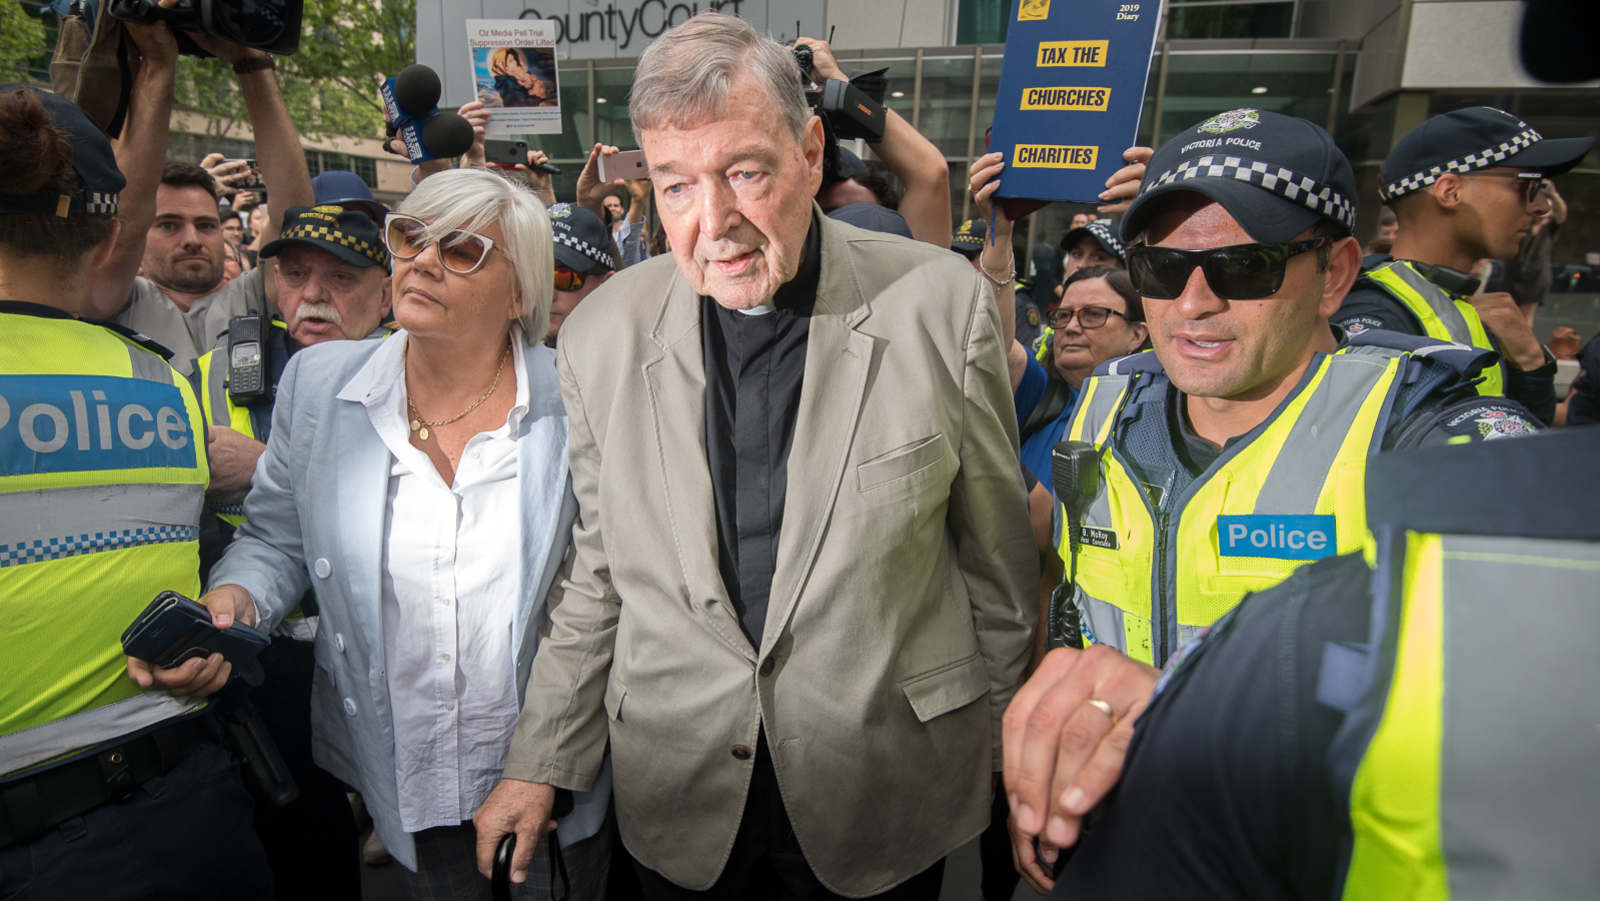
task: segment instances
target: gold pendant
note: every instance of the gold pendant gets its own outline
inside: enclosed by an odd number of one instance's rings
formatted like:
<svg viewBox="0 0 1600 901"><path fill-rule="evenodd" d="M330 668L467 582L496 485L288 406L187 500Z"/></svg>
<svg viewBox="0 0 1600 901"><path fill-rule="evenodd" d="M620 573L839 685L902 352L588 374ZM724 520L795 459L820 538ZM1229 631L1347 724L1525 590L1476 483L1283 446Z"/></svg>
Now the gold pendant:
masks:
<svg viewBox="0 0 1600 901"><path fill-rule="evenodd" d="M429 439L429 432L428 428L424 426L420 428L419 435L420 438L425 441Z"/></svg>
<svg viewBox="0 0 1600 901"><path fill-rule="evenodd" d="M421 425L420 421L416 419L412 419L410 422L410 428L412 431L416 431L420 429Z"/></svg>

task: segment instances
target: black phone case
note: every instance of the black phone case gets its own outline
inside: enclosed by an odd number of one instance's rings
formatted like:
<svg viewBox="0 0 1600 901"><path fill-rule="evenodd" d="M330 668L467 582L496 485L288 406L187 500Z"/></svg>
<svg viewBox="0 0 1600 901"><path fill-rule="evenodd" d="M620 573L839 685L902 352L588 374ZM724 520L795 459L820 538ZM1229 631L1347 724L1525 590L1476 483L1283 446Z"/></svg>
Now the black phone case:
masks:
<svg viewBox="0 0 1600 901"><path fill-rule="evenodd" d="M220 651L225 659L237 666L254 659L271 641L265 634L240 622L224 630L212 625L210 613L206 608L176 592L167 591L159 594L124 632L121 641L125 655L149 661L160 668L174 667L193 657L204 657Z"/></svg>

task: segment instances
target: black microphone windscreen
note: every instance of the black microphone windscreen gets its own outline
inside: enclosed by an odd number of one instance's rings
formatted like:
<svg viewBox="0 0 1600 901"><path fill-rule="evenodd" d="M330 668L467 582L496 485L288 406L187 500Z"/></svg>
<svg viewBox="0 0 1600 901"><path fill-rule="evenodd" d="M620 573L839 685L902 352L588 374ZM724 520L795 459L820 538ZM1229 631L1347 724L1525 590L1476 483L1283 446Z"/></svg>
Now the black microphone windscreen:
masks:
<svg viewBox="0 0 1600 901"><path fill-rule="evenodd" d="M1587 81L1600 78L1600 56L1593 52L1592 43L1595 35L1600 32L1600 12L1592 0L1528 0L1525 6L1520 39L1520 57L1525 70L1536 80L1557 84Z"/></svg>
<svg viewBox="0 0 1600 901"><path fill-rule="evenodd" d="M419 138L425 150L432 156L441 158L461 155L470 149L475 139L474 130L471 123L456 113L445 111L429 119L421 128Z"/></svg>
<svg viewBox="0 0 1600 901"><path fill-rule="evenodd" d="M404 113L411 115L422 115L433 109L439 101L442 91L442 85L436 72L429 67L418 63L404 68L395 78L394 87L395 102Z"/></svg>

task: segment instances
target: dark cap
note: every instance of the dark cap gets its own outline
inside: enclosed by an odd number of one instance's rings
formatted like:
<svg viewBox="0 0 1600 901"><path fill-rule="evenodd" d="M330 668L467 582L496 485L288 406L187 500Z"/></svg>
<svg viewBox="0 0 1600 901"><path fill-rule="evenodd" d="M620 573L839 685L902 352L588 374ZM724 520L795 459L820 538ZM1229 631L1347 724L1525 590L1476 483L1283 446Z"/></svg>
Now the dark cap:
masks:
<svg viewBox="0 0 1600 901"><path fill-rule="evenodd" d="M1492 107L1480 106L1461 109L1432 117L1402 137L1382 163L1380 197L1387 202L1429 186L1442 174L1468 172L1489 167L1505 167L1538 172L1550 178L1574 168L1591 148L1594 138L1547 139L1514 115Z"/></svg>
<svg viewBox="0 0 1600 901"><path fill-rule="evenodd" d="M614 270L618 268L611 249L613 245L610 233L599 217L589 210L579 206L563 202L554 204L548 208L554 240L554 253L557 262L566 268L579 272L589 272L599 268Z"/></svg>
<svg viewBox="0 0 1600 901"><path fill-rule="evenodd" d="M1189 128L1161 145L1148 163L1140 191L1122 220L1121 238L1130 244L1148 225L1160 205L1153 200L1178 191L1196 192L1218 203L1258 242L1285 243L1323 219L1352 232L1354 228L1357 190L1353 169L1326 131L1310 121L1265 110L1242 108L1219 114Z"/></svg>
<svg viewBox="0 0 1600 901"><path fill-rule="evenodd" d="M860 201L847 204L830 211L827 215L831 218L866 230L912 238L912 234L908 224L901 214L877 203L868 201Z"/></svg>
<svg viewBox="0 0 1600 901"><path fill-rule="evenodd" d="M118 210L118 197L126 182L118 167L108 139L98 125L79 107L60 95L15 83L0 84L0 94L20 90L31 91L42 101L54 124L70 141L73 154L73 167L79 178L80 185L76 191L64 194L54 189L47 189L30 196L0 195L0 213L53 212L62 217L74 213L114 216Z"/></svg>
<svg viewBox="0 0 1600 901"><path fill-rule="evenodd" d="M987 234L987 223L981 219L969 219L962 222L953 235L951 243L952 249L965 253L974 253L981 252L986 242Z"/></svg>
<svg viewBox="0 0 1600 901"><path fill-rule="evenodd" d="M1085 225L1070 230L1062 237L1061 250L1068 251L1084 237L1092 238L1108 253L1112 255L1122 264L1126 266L1126 249L1124 243L1118 237L1116 225L1106 220L1097 219Z"/></svg>
<svg viewBox="0 0 1600 901"><path fill-rule="evenodd" d="M375 199L365 181L356 173L345 170L327 170L312 178L312 184L316 206L336 205L366 213L380 224L388 210L387 206Z"/></svg>
<svg viewBox="0 0 1600 901"><path fill-rule="evenodd" d="M261 258L271 258L279 254L285 246L292 244L311 246L329 253L341 261L357 267L389 266L389 254L381 239L379 227L366 213L333 205L321 205L313 207L290 207L285 214L283 228L278 238L261 248Z"/></svg>

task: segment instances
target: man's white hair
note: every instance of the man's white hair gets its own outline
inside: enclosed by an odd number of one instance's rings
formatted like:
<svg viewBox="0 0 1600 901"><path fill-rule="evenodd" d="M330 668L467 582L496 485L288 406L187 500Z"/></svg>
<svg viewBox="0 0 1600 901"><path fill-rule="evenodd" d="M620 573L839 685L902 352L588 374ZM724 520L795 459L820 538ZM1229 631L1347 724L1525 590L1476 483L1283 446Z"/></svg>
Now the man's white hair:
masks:
<svg viewBox="0 0 1600 901"><path fill-rule="evenodd" d="M629 112L636 142L641 131L667 127L686 129L719 118L726 108L733 83L743 73L751 75L777 106L795 141L800 141L811 114L805 100L800 70L791 50L761 35L745 21L722 13L703 11L657 37L640 57L629 98Z"/></svg>
<svg viewBox="0 0 1600 901"><path fill-rule="evenodd" d="M479 231L492 224L499 224L505 240L494 242L507 256L515 275L519 316L525 339L531 343L541 342L546 334L553 295L554 262L552 228L545 208L531 190L483 169L453 169L428 176L402 201L395 211L428 221L430 236L457 230Z"/></svg>

